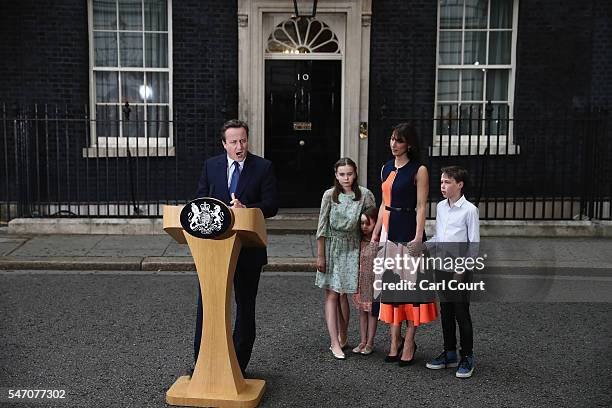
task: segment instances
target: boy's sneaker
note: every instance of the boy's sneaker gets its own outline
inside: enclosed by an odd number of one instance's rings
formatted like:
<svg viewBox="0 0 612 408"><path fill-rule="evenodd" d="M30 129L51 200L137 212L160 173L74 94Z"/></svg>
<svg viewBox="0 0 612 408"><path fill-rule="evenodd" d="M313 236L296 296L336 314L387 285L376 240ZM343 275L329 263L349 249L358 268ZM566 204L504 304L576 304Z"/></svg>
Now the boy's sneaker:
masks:
<svg viewBox="0 0 612 408"><path fill-rule="evenodd" d="M460 360L458 368L456 372L456 378L467 378L471 377L474 369L474 360L473 356L462 356L461 360Z"/></svg>
<svg viewBox="0 0 612 408"><path fill-rule="evenodd" d="M440 369L452 367L458 367L458 360L456 351L443 351L440 355L426 363L426 367L430 369Z"/></svg>

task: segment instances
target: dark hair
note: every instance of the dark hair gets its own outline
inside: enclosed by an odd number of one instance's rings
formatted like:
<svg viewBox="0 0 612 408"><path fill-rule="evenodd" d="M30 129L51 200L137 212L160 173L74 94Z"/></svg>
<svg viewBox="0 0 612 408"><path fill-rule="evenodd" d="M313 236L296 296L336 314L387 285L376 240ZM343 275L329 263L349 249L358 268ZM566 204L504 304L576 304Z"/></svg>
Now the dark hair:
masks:
<svg viewBox="0 0 612 408"><path fill-rule="evenodd" d="M355 195L354 201L359 201L361 198L361 192L359 187L358 180L357 166L355 162L350 158L346 157L338 160L334 165L334 175L336 174L337 170L340 166L352 166L355 172L355 178L353 183L351 187ZM334 202L339 204L338 195L344 191L342 187L338 181L336 177L334 177L334 190L332 194L332 199Z"/></svg>
<svg viewBox="0 0 612 408"><path fill-rule="evenodd" d="M468 177L468 172L464 167L460 166L448 166L441 168L441 173L446 175L449 179L450 178L454 179L457 183L462 182L466 185Z"/></svg>
<svg viewBox="0 0 612 408"><path fill-rule="evenodd" d="M408 143L409 147L407 151L407 157L412 160L419 159L420 154L419 151L419 140L416 129L413 125L409 123L404 122L400 123L393 127L392 132L392 137L394 134L396 138L407 143Z"/></svg>
<svg viewBox="0 0 612 408"><path fill-rule="evenodd" d="M226 140L225 136L225 132L227 129L234 128L244 128L246 132L247 137L248 139L249 133L249 129L247 123L241 120L236 119L232 119L225 122L220 129L220 132L221 140L224 141Z"/></svg>
<svg viewBox="0 0 612 408"><path fill-rule="evenodd" d="M365 215L367 218L376 222L378 217L379 207L372 207L368 209L363 211L362 211L361 215Z"/></svg>

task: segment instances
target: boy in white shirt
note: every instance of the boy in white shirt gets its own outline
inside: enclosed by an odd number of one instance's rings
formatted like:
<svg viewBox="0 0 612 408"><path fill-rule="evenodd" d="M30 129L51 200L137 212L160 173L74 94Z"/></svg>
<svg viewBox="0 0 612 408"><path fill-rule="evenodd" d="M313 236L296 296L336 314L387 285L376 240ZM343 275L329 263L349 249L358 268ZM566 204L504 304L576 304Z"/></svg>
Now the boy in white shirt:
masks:
<svg viewBox="0 0 612 408"><path fill-rule="evenodd" d="M467 171L459 166L442 167L441 184L441 192L445 199L438 203L436 215L436 233L428 243L467 243L462 245L466 246L480 242L478 209L463 196L462 191L468 175ZM432 369L439 369L453 367L457 367L456 378L470 378L474 370L473 347L473 331L471 318L469 310L469 296L456 299L441 299L440 303L441 313L441 318L444 340L444 351L438 356L427 363L426 367ZM458 359L456 347L456 321L459 327L461 350L461 358ZM441 272L441 274L448 274L448 272Z"/></svg>

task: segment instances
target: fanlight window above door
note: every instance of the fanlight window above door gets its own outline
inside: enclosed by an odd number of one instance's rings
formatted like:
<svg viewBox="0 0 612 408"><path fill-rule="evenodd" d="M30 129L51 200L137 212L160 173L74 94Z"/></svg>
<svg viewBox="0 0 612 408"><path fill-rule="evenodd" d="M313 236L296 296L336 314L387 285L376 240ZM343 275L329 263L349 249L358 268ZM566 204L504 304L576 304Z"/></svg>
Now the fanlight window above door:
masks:
<svg viewBox="0 0 612 408"><path fill-rule="evenodd" d="M305 17L294 17L283 22L277 25L268 39L266 53L300 54L317 53L325 53L340 54L339 40L327 24L315 18Z"/></svg>

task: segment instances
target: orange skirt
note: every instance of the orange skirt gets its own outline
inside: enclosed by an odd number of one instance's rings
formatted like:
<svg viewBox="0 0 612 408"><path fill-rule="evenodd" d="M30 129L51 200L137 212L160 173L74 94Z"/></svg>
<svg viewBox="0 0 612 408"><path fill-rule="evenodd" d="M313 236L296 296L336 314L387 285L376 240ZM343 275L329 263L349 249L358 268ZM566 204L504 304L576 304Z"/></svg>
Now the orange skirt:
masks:
<svg viewBox="0 0 612 408"><path fill-rule="evenodd" d="M436 304L434 303L424 303L414 307L412 304L401 304L394 307L392 304L381 303L380 314L380 319L388 324L399 325L405 320L409 320L413 322L414 326L418 326L421 324L430 322L436 320L438 316Z"/></svg>

